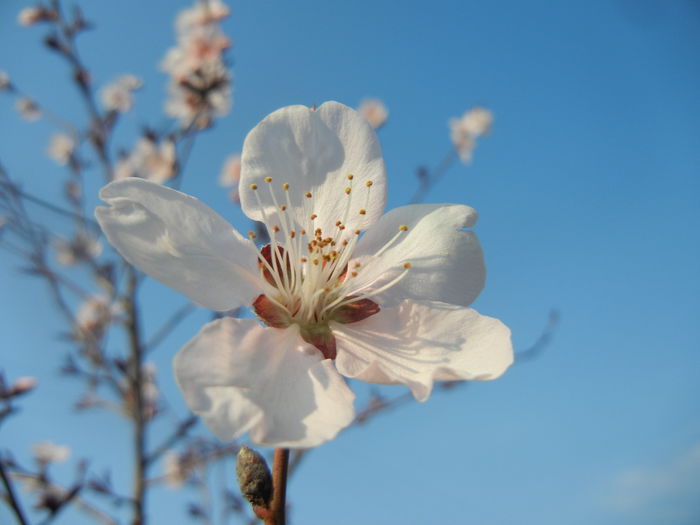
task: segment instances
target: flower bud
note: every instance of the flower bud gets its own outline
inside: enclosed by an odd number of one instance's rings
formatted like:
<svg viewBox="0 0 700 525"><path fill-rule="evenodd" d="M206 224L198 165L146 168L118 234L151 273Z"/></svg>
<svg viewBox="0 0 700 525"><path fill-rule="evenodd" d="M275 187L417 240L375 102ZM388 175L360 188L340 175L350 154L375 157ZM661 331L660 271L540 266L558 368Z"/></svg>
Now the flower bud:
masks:
<svg viewBox="0 0 700 525"><path fill-rule="evenodd" d="M38 383L38 379L28 376L24 376L26 377L21 377L14 381L12 385L12 396L21 395L26 393L34 389Z"/></svg>
<svg viewBox="0 0 700 525"><path fill-rule="evenodd" d="M237 455L236 468L237 481L243 497L253 505L267 507L270 501L272 494L272 480L270 471L263 456L254 450L242 445Z"/></svg>

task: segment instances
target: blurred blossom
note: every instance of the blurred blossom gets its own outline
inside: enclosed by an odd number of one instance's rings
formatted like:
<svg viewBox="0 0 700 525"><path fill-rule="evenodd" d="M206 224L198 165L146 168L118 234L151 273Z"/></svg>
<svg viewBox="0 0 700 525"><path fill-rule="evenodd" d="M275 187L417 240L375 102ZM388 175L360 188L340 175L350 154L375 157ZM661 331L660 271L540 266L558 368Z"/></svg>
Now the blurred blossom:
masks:
<svg viewBox="0 0 700 525"><path fill-rule="evenodd" d="M56 259L58 263L64 266L71 266L89 260L93 259L101 254L102 250L102 245L98 238L83 232L79 232L72 240L59 239L54 242L54 248L56 252Z"/></svg>
<svg viewBox="0 0 700 525"><path fill-rule="evenodd" d="M140 177L161 184L170 179L176 172L177 161L175 143L170 139L164 139L158 143L151 136L144 136L138 140L132 152L118 161L115 170L115 179L121 179L131 177Z"/></svg>
<svg viewBox="0 0 700 525"><path fill-rule="evenodd" d="M69 457L71 452L69 447L57 445L50 441L45 441L32 445L32 452L36 461L41 464L58 463L66 461Z"/></svg>
<svg viewBox="0 0 700 525"><path fill-rule="evenodd" d="M70 160L76 145L75 141L71 136L61 133L52 135L50 140L47 152L50 158L60 165L66 165Z"/></svg>
<svg viewBox="0 0 700 525"><path fill-rule="evenodd" d="M384 125L388 117L388 110L381 100L377 99L365 99L359 105L358 110L362 115L370 124L373 128L377 129Z"/></svg>
<svg viewBox="0 0 700 525"><path fill-rule="evenodd" d="M22 97L17 100L16 105L16 109L25 120L30 121L35 121L41 117L41 111L37 104L31 99L27 97Z"/></svg>
<svg viewBox="0 0 700 525"><path fill-rule="evenodd" d="M18 23L21 25L26 27L34 25L38 23L50 20L54 18L54 13L42 6L23 8L18 15Z"/></svg>
<svg viewBox="0 0 700 525"><path fill-rule="evenodd" d="M473 151L476 146L476 138L489 132L491 128L493 117L492 113L487 109L480 107L476 107L466 112L461 118L454 118L449 121L451 135L451 139L462 162L467 163L471 162Z"/></svg>
<svg viewBox="0 0 700 525"><path fill-rule="evenodd" d="M12 89L11 88L11 83L9 75L4 71L0 71L0 91L4 91Z"/></svg>
<svg viewBox="0 0 700 525"><path fill-rule="evenodd" d="M76 315L76 328L78 333L74 334L80 339L84 339L87 335L93 340L101 338L106 328L110 324L121 315L122 309L119 303L114 303L107 296L101 295L95 295L85 299L80 306Z"/></svg>
<svg viewBox="0 0 700 525"><path fill-rule="evenodd" d="M172 489L179 489L187 480L191 472L191 462L186 454L180 454L172 450L165 453L163 466L166 485Z"/></svg>
<svg viewBox="0 0 700 525"><path fill-rule="evenodd" d="M13 382L12 387L12 391L14 395L18 395L26 393L34 389L38 383L38 380L34 377L29 376L25 376L17 379Z"/></svg>
<svg viewBox="0 0 700 525"><path fill-rule="evenodd" d="M224 187L233 187L229 194L229 198L236 203L240 203L240 197L238 189L238 185L241 171L241 159L240 155L231 155L226 159L219 178L219 184Z"/></svg>
<svg viewBox="0 0 700 525"><path fill-rule="evenodd" d="M210 0L203 2L198 2L190 8L181 11L176 20L176 28L179 33L185 33L195 27L200 26L204 26L211 23L220 21L227 17L230 13L230 9L224 3L219 0Z"/></svg>
<svg viewBox="0 0 700 525"><path fill-rule="evenodd" d="M104 87L101 92L101 101L104 108L109 111L126 112L133 108L133 92L142 86L141 80L137 77L130 74L119 76L113 83Z"/></svg>
<svg viewBox="0 0 700 525"><path fill-rule="evenodd" d="M166 102L165 108L166 114L179 120L184 128L194 124L200 128L209 127L215 117L226 115L230 111L231 101L231 77L224 60L224 53L231 45L230 39L223 34L218 23L229 14L229 9L219 0L210 0L203 2L198 2L192 7L181 12L176 22L177 38L177 45L168 51L161 64L161 69L170 76L168 90L170 97Z"/></svg>

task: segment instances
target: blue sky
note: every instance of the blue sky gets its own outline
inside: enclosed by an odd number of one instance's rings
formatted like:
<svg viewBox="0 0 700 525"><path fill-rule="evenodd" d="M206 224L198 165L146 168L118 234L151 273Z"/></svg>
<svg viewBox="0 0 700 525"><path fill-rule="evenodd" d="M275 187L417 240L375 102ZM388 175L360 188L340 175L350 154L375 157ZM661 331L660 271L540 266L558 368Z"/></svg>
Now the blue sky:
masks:
<svg viewBox="0 0 700 525"><path fill-rule="evenodd" d="M695 524L700 517L700 322L700 214L698 210L700 163L700 62L700 5L690 0L500 1L375 2L265 1L235 1L224 29L233 38L234 106L231 114L197 141L182 185L244 230L246 222L216 183L224 157L239 150L246 133L266 114L287 104L318 104L331 98L354 106L365 96L381 97L390 109L389 123L380 133L389 179L389 207L405 204L416 187L415 166L436 164L450 148L447 120L480 103L495 112L494 131L480 142L472 166L455 165L426 198L427 202L465 202L481 212L477 230L485 251L489 282L474 307L509 324L516 347L524 349L538 336L552 307L562 314L554 340L541 357L511 369L502 379L435 396L423 405L413 403L350 432L312 453L290 486L295 524L396 523L422 525L450 519L459 524ZM75 416L65 407L78 388L55 373L63 350L55 336L61 325L39 282L17 274L18 261L2 254L0 290L0 366L11 376L36 375L42 387L24 402L24 415L3 426L0 443L27 456L29 443L51 438L93 457L125 450L128 430L111 416ZM98 29L83 37L83 55L99 85L129 71L146 80L133 114L124 120L116 142L128 148L142 123L161 124L165 79L156 66L173 40L172 19L184 1L97 1L83 4ZM67 85L65 68L38 44L43 30L18 28L15 14L29 2L5 0L0 5L0 68L40 101L70 119L82 119L79 102ZM47 123L27 124L18 118L8 97L0 97L0 161L31 191L56 198L64 174L42 153L53 129ZM185 412L170 373L170 358L208 316L201 311L169 338L155 358L164 388L178 411ZM155 282L147 287L146 321L156 323L184 299ZM156 495L149 510L158 524L175 515L166 493Z"/></svg>

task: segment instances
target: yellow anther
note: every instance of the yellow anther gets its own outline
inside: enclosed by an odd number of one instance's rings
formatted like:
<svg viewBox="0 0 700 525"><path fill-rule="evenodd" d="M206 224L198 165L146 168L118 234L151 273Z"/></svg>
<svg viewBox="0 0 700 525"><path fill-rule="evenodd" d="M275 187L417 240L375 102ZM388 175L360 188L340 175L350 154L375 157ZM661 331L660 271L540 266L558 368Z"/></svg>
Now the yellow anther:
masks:
<svg viewBox="0 0 700 525"><path fill-rule="evenodd" d="M359 235L361 232L358 228L354 233L357 235Z"/></svg>
<svg viewBox="0 0 700 525"><path fill-rule="evenodd" d="M272 181L272 177L268 176L269 177L265 177L264 180L266 183L270 183Z"/></svg>
<svg viewBox="0 0 700 525"><path fill-rule="evenodd" d="M411 268L411 263L409 262L405 262L403 265L404 268L406 269Z"/></svg>
<svg viewBox="0 0 700 525"><path fill-rule="evenodd" d="M340 225L339 227L338 225L339 230L343 231L346 227L344 225Z"/></svg>
<svg viewBox="0 0 700 525"><path fill-rule="evenodd" d="M350 187L346 187L344 191L345 191L345 193L349 195L351 193L351 189Z"/></svg>
<svg viewBox="0 0 700 525"><path fill-rule="evenodd" d="M276 225L274 225L273 228L273 232L276 233L280 231L280 228Z"/></svg>
<svg viewBox="0 0 700 525"><path fill-rule="evenodd" d="M282 186L283 190L285 190L285 191L289 189L289 185L288 183L284 183Z"/></svg>
<svg viewBox="0 0 700 525"><path fill-rule="evenodd" d="M306 230L302 229L300 232L301 235L305 235L306 234Z"/></svg>
<svg viewBox="0 0 700 525"><path fill-rule="evenodd" d="M354 268L359 268L361 267L361 263L355 263L354 266Z"/></svg>
<svg viewBox="0 0 700 525"><path fill-rule="evenodd" d="M348 180L353 180L354 176L353 174L348 174L347 177Z"/></svg>
<svg viewBox="0 0 700 525"><path fill-rule="evenodd" d="M317 259L313 259L313 261L312 261L314 265L318 265L319 264L319 260Z"/></svg>
<svg viewBox="0 0 700 525"><path fill-rule="evenodd" d="M281 211L285 211L287 209L286 205L280 205L280 207L279 207Z"/></svg>
<svg viewBox="0 0 700 525"><path fill-rule="evenodd" d="M360 209L359 212L360 215L364 215L366 214L366 210L364 209Z"/></svg>
<svg viewBox="0 0 700 525"><path fill-rule="evenodd" d="M337 221L335 224L336 227L340 226L342 223L341 221Z"/></svg>
<svg viewBox="0 0 700 525"><path fill-rule="evenodd" d="M258 186L255 184L250 184L249 188L252 190L257 190Z"/></svg>
<svg viewBox="0 0 700 525"><path fill-rule="evenodd" d="M317 215L316 214L312 214L310 217L311 220L315 220L317 217Z"/></svg>
<svg viewBox="0 0 700 525"><path fill-rule="evenodd" d="M400 231L406 231L408 230L408 226L406 225L400 225L399 228Z"/></svg>
<svg viewBox="0 0 700 525"><path fill-rule="evenodd" d="M352 273L351 271L351 276L353 277L357 277L358 273L354 271Z"/></svg>
<svg viewBox="0 0 700 525"><path fill-rule="evenodd" d="M254 239L256 236L254 232L253 231L249 231L248 233L248 237L251 239Z"/></svg>
<svg viewBox="0 0 700 525"><path fill-rule="evenodd" d="M303 263L306 263L308 259L304 257L303 257L299 260Z"/></svg>
<svg viewBox="0 0 700 525"><path fill-rule="evenodd" d="M291 231L290 233L290 237L293 239L294 239L296 234L295 235L295 231Z"/></svg>
<svg viewBox="0 0 700 525"><path fill-rule="evenodd" d="M371 187L373 184L374 183L370 180L371 181L366 181L365 184L367 187Z"/></svg>
<svg viewBox="0 0 700 525"><path fill-rule="evenodd" d="M346 240L343 240L341 244L343 245L341 246L346 246L350 243Z"/></svg>
<svg viewBox="0 0 700 525"><path fill-rule="evenodd" d="M310 198L312 197L312 193L310 192L306 192L305 195L306 198Z"/></svg>

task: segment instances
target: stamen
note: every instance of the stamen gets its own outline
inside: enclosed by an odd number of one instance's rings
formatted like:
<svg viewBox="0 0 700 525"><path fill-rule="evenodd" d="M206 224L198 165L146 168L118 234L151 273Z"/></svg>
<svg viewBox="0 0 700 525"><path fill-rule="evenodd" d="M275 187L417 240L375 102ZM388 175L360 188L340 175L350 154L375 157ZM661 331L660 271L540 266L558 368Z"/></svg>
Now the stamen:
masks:
<svg viewBox="0 0 700 525"><path fill-rule="evenodd" d="M288 190L290 185L288 183L284 183L282 186L283 190L287 191Z"/></svg>
<svg viewBox="0 0 700 525"><path fill-rule="evenodd" d="M249 187L251 190L257 190L258 188L259 187L255 184L250 184Z"/></svg>
<svg viewBox="0 0 700 525"><path fill-rule="evenodd" d="M264 182L269 183L272 181L272 177L268 176L264 178Z"/></svg>
<svg viewBox="0 0 700 525"><path fill-rule="evenodd" d="M310 198L312 197L312 193L310 192L306 192L305 195L306 198Z"/></svg>
<svg viewBox="0 0 700 525"><path fill-rule="evenodd" d="M344 191L348 196L351 192L351 188L350 187L346 187Z"/></svg>

